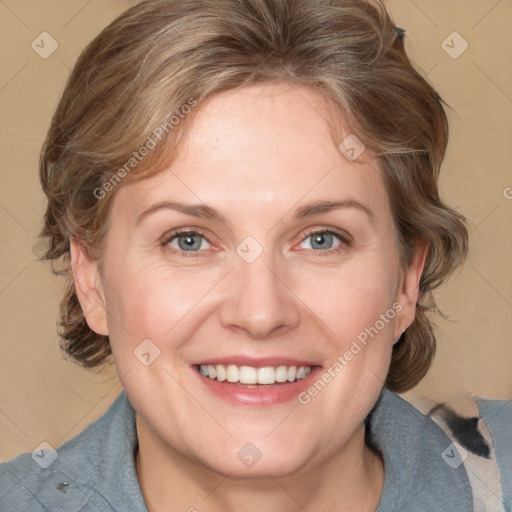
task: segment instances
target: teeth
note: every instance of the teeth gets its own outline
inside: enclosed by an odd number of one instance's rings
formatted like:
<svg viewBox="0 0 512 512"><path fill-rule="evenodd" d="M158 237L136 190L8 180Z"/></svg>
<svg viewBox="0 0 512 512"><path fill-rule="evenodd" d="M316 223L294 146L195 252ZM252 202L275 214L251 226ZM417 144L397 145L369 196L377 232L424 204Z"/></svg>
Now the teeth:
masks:
<svg viewBox="0 0 512 512"><path fill-rule="evenodd" d="M275 380L280 383L285 382L288 380L288 369L286 366L282 365L276 368L275 375Z"/></svg>
<svg viewBox="0 0 512 512"><path fill-rule="evenodd" d="M235 383L239 381L240 372L238 367L235 365L228 365L226 369L227 381L233 383Z"/></svg>
<svg viewBox="0 0 512 512"><path fill-rule="evenodd" d="M221 382L226 380L227 378L227 373L225 367L222 365L217 365L216 368L216 376L217 380Z"/></svg>
<svg viewBox="0 0 512 512"><path fill-rule="evenodd" d="M307 376L306 369L305 367L298 367L296 376L297 380L299 380L304 378Z"/></svg>
<svg viewBox="0 0 512 512"><path fill-rule="evenodd" d="M201 375L220 382L227 381L231 383L235 383L239 382L243 384L253 385L260 384L269 385L277 383L292 382L306 378L311 372L312 368L309 366L299 366L301 367L281 365L276 367L263 367L257 368L248 366L226 365L200 365L199 368Z"/></svg>
<svg viewBox="0 0 512 512"><path fill-rule="evenodd" d="M274 384L276 381L276 376L275 378L276 373L275 369L272 367L262 367L264 368L259 368L257 371L257 376L258 384Z"/></svg>
<svg viewBox="0 0 512 512"><path fill-rule="evenodd" d="M248 384L258 384L258 371L256 368L245 366L240 367L239 379L241 383Z"/></svg>

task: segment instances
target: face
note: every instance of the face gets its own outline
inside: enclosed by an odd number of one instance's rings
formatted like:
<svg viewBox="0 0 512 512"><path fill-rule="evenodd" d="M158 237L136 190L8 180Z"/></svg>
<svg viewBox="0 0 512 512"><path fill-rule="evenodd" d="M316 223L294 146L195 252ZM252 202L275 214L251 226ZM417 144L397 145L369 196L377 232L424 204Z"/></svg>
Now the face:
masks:
<svg viewBox="0 0 512 512"><path fill-rule="evenodd" d="M189 128L180 155L170 167L157 175L120 186L113 200L102 273L73 242L71 259L80 299L91 329L110 336L116 369L139 418L140 432L172 455L225 474L282 476L317 466L362 441L363 420L378 398L388 371L393 342L413 320L422 263L417 257L409 269L401 268L389 202L378 167L367 150L355 161L348 161L330 137L328 107L321 96L306 87L292 89L285 85L260 85L219 93L203 104ZM346 126L340 140L351 133Z"/></svg>

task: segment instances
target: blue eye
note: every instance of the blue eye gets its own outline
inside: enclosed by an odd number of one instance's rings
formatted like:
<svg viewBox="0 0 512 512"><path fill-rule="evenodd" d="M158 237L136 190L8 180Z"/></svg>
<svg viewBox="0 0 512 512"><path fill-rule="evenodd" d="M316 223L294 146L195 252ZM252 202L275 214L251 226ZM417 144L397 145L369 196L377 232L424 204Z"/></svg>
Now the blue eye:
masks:
<svg viewBox="0 0 512 512"><path fill-rule="evenodd" d="M331 231L327 230L322 230L310 233L305 237L302 243L309 241L309 246L303 247L303 248L316 250L323 251L332 249L336 249L343 241L339 235Z"/></svg>
<svg viewBox="0 0 512 512"><path fill-rule="evenodd" d="M198 233L194 232L181 232L173 235L166 241L166 245L168 245L178 250L188 252L196 252L208 247L204 247L205 243L209 246L209 243L204 236Z"/></svg>
<svg viewBox="0 0 512 512"><path fill-rule="evenodd" d="M198 231L176 231L168 235L162 243L163 246L167 246L172 250L184 256L205 256L210 254L205 250L211 248L211 244L204 235ZM345 246L351 246L350 240L331 230L325 229L318 230L312 231L305 236L300 244L300 248L312 250L318 253L327 253L339 251Z"/></svg>

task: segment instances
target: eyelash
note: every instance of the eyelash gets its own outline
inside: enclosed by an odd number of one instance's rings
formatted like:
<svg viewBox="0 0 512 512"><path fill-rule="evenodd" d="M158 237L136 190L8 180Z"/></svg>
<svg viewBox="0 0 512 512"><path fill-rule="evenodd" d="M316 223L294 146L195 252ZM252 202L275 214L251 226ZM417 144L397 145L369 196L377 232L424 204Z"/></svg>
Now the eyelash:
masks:
<svg viewBox="0 0 512 512"><path fill-rule="evenodd" d="M181 251L167 246L173 240L181 235L198 235L204 238L207 242L211 244L210 240L200 231L191 230L184 228L186 229L179 229L174 231L169 234L165 235L162 241L162 247L166 248L170 251L175 253L179 253L182 257L201 257L205 256L203 251Z"/></svg>
<svg viewBox="0 0 512 512"><path fill-rule="evenodd" d="M337 247L325 250L320 250L308 249L306 250L311 251L317 256L325 256L340 252L344 247L348 247L351 245L351 241L348 236L349 235L344 235L337 231L332 229L324 228L314 228L306 233L299 243L303 242L308 238L316 234L329 234L333 235L339 239L340 243Z"/></svg>
<svg viewBox="0 0 512 512"><path fill-rule="evenodd" d="M329 255L340 251L344 246L348 248L351 244L351 240L346 236L332 229L322 228L315 228L305 234L303 238L300 240L299 244L303 242L308 238L316 234L331 234L338 238L341 244L334 248L325 250L306 249L309 251L313 251L317 255ZM210 240L200 231L185 229L178 229L164 236L161 245L165 248L173 240L181 235L198 235L204 238L207 242L211 244ZM170 248L171 252L176 252L185 257L203 257L205 251L183 251Z"/></svg>

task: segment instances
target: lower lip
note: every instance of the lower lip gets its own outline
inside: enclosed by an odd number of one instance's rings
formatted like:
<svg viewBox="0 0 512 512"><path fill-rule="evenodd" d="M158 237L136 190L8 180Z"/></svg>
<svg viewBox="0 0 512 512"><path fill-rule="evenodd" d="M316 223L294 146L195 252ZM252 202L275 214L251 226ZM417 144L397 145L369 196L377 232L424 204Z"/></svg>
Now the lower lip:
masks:
<svg viewBox="0 0 512 512"><path fill-rule="evenodd" d="M306 377L298 381L283 383L278 383L271 385L246 385L238 383L231 383L227 381L220 382L204 376L196 369L194 371L210 392L235 405L267 406L284 403L296 399L299 394L307 388L320 370L320 367L313 367L311 373Z"/></svg>

